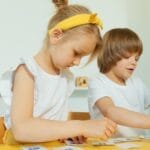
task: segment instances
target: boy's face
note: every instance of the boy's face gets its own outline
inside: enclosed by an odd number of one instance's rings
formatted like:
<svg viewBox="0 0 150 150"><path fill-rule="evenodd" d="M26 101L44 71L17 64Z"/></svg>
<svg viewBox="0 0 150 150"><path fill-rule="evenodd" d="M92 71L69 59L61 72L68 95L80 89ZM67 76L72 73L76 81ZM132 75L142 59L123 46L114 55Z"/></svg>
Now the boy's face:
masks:
<svg viewBox="0 0 150 150"><path fill-rule="evenodd" d="M94 35L84 34L86 35L81 34L78 34L70 36L70 38L63 40L58 42L53 52L51 52L51 56L54 64L56 68L61 69L67 68L70 67L77 65L79 65L80 61L82 57L87 55L91 53L95 48L96 44L97 41L95 36Z"/></svg>
<svg viewBox="0 0 150 150"><path fill-rule="evenodd" d="M117 63L111 70L111 71L115 76L118 80L122 81L126 81L132 74L136 68L137 64L138 61L140 56L139 55L138 53L133 53L135 54L132 54L126 58L123 58L119 61Z"/></svg>

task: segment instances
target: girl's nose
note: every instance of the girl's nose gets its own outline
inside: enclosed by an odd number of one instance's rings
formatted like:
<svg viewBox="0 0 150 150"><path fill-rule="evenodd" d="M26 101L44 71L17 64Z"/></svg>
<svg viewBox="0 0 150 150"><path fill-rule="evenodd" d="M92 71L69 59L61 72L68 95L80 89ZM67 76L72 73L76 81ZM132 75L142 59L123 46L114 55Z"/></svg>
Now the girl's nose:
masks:
<svg viewBox="0 0 150 150"><path fill-rule="evenodd" d="M78 66L80 63L81 59L82 58L79 57L75 58L75 60L73 62L74 65Z"/></svg>

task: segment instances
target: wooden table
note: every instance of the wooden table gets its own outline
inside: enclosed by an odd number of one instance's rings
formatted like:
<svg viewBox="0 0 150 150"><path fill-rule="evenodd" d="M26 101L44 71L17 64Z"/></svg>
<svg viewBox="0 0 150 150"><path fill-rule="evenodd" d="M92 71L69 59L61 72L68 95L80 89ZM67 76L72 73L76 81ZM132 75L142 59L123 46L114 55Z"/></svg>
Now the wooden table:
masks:
<svg viewBox="0 0 150 150"><path fill-rule="evenodd" d="M89 144L88 144L84 146L80 146L78 147L82 150L122 150L124 149L117 146L118 145L112 146L93 146ZM137 142L127 142L121 143L121 145L124 144L134 144L140 147L137 148L130 148L130 150L132 149L133 150L150 150L150 141L139 141ZM38 144L36 145L40 145L43 146L47 148L47 150L58 150L62 148L63 146L67 146L65 144L61 143L57 142L59 141L55 141L53 142ZM0 144L0 150L22 150L20 149L24 146L27 146L25 145L6 145ZM33 144L31 145L27 145L28 146L33 146Z"/></svg>

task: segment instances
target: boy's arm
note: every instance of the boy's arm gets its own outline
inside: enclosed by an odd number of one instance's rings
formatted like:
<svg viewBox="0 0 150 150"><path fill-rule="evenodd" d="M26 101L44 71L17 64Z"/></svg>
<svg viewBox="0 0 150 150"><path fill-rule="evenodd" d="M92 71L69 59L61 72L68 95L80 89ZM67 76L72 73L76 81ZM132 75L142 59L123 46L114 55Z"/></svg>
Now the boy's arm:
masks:
<svg viewBox="0 0 150 150"><path fill-rule="evenodd" d="M127 126L137 128L141 128L146 129L150 128L150 115L145 115L138 112L136 112L120 107L115 106L115 105L111 99L110 97L104 97L100 99L96 102L96 105L104 116L107 117L118 124Z"/></svg>

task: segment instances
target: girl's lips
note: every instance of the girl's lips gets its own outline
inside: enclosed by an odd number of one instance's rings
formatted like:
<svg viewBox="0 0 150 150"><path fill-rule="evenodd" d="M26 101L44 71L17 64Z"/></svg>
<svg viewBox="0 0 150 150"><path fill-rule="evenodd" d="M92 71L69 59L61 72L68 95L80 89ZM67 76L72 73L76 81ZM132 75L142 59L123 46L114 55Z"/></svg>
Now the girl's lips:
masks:
<svg viewBox="0 0 150 150"><path fill-rule="evenodd" d="M69 65L68 67L73 67L75 65L71 64L73 65Z"/></svg>

